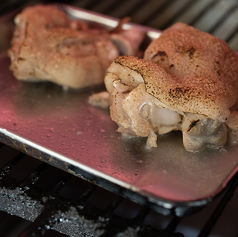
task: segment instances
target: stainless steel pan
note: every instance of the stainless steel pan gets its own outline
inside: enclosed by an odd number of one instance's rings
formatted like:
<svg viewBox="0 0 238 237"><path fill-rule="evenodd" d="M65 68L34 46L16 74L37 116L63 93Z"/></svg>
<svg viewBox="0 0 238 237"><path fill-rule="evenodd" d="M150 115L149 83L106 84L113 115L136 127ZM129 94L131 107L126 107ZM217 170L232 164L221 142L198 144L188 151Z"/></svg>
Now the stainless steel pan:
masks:
<svg viewBox="0 0 238 237"><path fill-rule="evenodd" d="M238 170L238 146L231 147L227 146L220 150L208 150L195 154L186 152L183 147L180 133L175 132L159 137L158 148L146 152L143 148L145 139L136 139L126 142L121 139L120 134L116 132L117 126L110 118L109 111L93 107L88 104L88 96L105 88L98 88L90 89L86 91L64 90L59 86L46 82L33 83L21 82L15 79L9 69L10 59L3 53L0 58L0 141L45 162L90 181L139 203L147 205L155 210L164 214L173 214L180 215L189 214L206 205L224 189L229 181ZM105 27L114 27L119 20L113 18L65 5L60 5L70 17L84 20ZM2 41L5 45L9 45L9 33L12 29L12 16L1 18L0 26L5 26L7 34L1 34ZM154 38L159 37L160 31L137 25L131 25L135 27L139 27L146 32L147 36L144 43L144 48ZM130 23L125 27L131 27Z"/></svg>

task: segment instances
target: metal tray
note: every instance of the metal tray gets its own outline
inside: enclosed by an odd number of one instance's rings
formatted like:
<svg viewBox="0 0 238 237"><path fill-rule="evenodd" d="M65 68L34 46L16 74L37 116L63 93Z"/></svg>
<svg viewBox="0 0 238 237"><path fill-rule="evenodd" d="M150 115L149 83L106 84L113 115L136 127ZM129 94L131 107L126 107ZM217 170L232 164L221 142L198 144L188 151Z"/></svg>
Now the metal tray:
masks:
<svg viewBox="0 0 238 237"><path fill-rule="evenodd" d="M146 152L143 148L145 143L145 139L134 139L126 142L121 139L120 134L116 132L117 126L110 118L109 111L93 107L88 104L88 96L105 88L98 88L90 89L86 91L64 90L59 86L47 82L33 83L21 82L15 79L9 69L10 59L2 52L0 59L0 141L45 162L97 184L120 195L127 197L140 204L147 205L156 211L166 215L173 214L180 216L192 213L207 204L225 188L238 169L238 146L233 146L218 150L206 150L197 154L186 152L183 147L180 132L174 132L158 138L158 148ZM114 27L119 20L66 5L61 5L70 17L83 19L107 27ZM2 37L1 41L5 47L9 44L9 36L12 31L12 15L1 19L0 25L6 32ZM160 32L143 26L133 25L135 27L141 27L147 34L146 44L152 39L159 36Z"/></svg>

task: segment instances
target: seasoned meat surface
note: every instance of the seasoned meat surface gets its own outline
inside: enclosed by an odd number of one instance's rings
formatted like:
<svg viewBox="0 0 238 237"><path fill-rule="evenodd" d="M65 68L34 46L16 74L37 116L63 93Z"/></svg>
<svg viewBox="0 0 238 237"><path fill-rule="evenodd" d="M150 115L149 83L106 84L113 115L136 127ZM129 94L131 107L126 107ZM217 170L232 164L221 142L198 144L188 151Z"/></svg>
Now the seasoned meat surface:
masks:
<svg viewBox="0 0 238 237"><path fill-rule="evenodd" d="M161 100L164 94L163 101L175 109L193 113L203 114L213 119L218 119L224 122L230 113L229 108L233 106L237 98L238 84L237 76L238 74L238 58L226 42L208 33L202 32L192 27L182 23L177 23L164 31L160 37L152 42L148 47L145 52L144 58L154 62L160 66L171 75L172 80L166 79L166 83L160 79L151 81L150 86L147 91ZM161 88L166 87L170 89L163 92Z"/></svg>
<svg viewBox="0 0 238 237"><path fill-rule="evenodd" d="M80 88L103 83L103 81L107 67L109 66L113 59L120 55L120 51L113 42L112 37L109 30L91 28L84 22L70 20L66 14L54 5L38 5L25 8L21 13L16 16L15 21L16 27L11 47L8 52L11 59L11 64L10 68L17 79L31 81L47 80L67 87ZM138 39L136 45L133 40L133 36L129 39L122 36L120 38L126 42L127 48L132 53L136 53L143 38L143 33L136 35ZM124 30L120 30L113 35L124 34ZM127 33L130 35L130 29Z"/></svg>
<svg viewBox="0 0 238 237"><path fill-rule="evenodd" d="M118 131L128 137L133 136L148 137L146 148L157 147L156 140L157 135L164 134L174 130L181 130L183 135L183 143L186 150L193 152L202 151L205 147L216 148L220 148L226 144L228 137L235 143L238 141L237 136L238 127L237 124L237 112L235 107L231 110L230 105L234 95L238 96L236 84L237 84L238 77L232 78L231 82L226 78L214 80L215 84L217 83L224 88L220 91L233 90L222 94L214 92L212 88L205 91L201 89L203 85L195 87L197 82L193 82L193 77L191 76L191 86L185 80L186 90L181 77L171 73L162 66L155 62L131 56L122 56L115 59L108 69L105 79L105 83L107 90L111 97L110 113L112 120L116 122L119 126ZM232 85L228 86L229 82ZM179 91L178 88L183 88Z"/></svg>

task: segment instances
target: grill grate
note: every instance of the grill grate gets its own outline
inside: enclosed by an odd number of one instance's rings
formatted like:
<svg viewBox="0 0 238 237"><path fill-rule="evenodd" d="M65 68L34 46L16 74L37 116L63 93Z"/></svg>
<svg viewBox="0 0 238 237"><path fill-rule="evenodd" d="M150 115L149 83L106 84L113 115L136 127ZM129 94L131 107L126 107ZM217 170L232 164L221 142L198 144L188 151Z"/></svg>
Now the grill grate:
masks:
<svg viewBox="0 0 238 237"><path fill-rule="evenodd" d="M144 223L150 211L147 207L143 207L120 197L83 180L77 178L72 175L40 162L19 152L12 160L1 167L0 174L4 173L0 181L1 186L0 191L1 209L9 214L18 216L32 222L18 235L19 237L28 236L41 236L51 229L54 229L70 236L79 236L83 233L87 236L113 236L116 234L119 236L130 236L133 232L133 236L140 236L146 233L152 236L165 236L169 233L173 236L183 236L180 234L173 234L176 226L179 221L177 217L173 218L164 230L150 228ZM20 167L23 162L31 160L31 169L35 168L32 172L22 179L13 179L10 175L13 169L17 172L27 174ZM51 177L46 176L50 171L54 175ZM123 214L126 209L130 213ZM72 191L77 187L77 191ZM51 183L49 186L49 178Z"/></svg>
<svg viewBox="0 0 238 237"><path fill-rule="evenodd" d="M50 166L4 145L0 144L0 207L1 211L0 236L62 236L146 236L183 236L181 226L187 217L165 217L152 211L145 206L141 206L85 181ZM238 52L238 27L237 23L238 15L238 1L206 0L195 1L191 0L151 0L145 1L141 0L133 1L122 0L118 1L114 0L84 0L78 1L72 0L70 1L56 1L73 5L104 14L119 18L130 16L132 22L163 30L176 22L181 21L194 26L203 31L209 32L226 41L234 50ZM233 194L238 184L238 179L236 175L225 192L216 202L211 204L213 208L210 212L210 218L205 218L206 222L200 229L196 235L200 237L208 236ZM21 2L14 0L0 3L0 16L20 7L46 1L32 0ZM15 226L14 230L9 226Z"/></svg>
<svg viewBox="0 0 238 237"><path fill-rule="evenodd" d="M1 146L0 150L1 158L3 163L0 169L1 176L0 183L0 206L1 210L12 215L21 217L22 219L14 219L15 222L22 223L23 229L17 229L19 237L32 236L47 236L48 233L53 233L57 236L62 236L59 233L73 237L80 236L144 236L145 234L149 236L174 236L176 237L185 236L181 233L176 232L176 228L185 217L170 216L166 217L152 211L148 208L132 202L97 186L58 169L41 162L19 152L9 161L7 156L3 156L3 151L8 153L15 152L11 147ZM238 184L238 175L236 175L224 194L216 205L216 209L210 216L205 224L200 231L199 237L208 236L220 215L232 196ZM30 162L29 169L33 172L23 171L20 167L27 162ZM7 236L6 231L0 224L0 236L2 231ZM10 175L14 169L14 178ZM18 175L18 173L24 174L24 177ZM12 228L7 231L13 232ZM28 221L22 221L23 218ZM53 229L58 232L52 232Z"/></svg>

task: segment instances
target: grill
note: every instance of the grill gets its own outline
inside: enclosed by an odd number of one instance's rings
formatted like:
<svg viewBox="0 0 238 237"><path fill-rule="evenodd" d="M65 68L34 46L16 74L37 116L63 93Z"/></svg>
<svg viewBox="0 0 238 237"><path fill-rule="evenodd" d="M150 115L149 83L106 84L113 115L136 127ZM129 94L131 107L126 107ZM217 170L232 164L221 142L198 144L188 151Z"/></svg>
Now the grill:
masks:
<svg viewBox="0 0 238 237"><path fill-rule="evenodd" d="M236 225L238 207L237 202L238 194L237 190L238 180L238 175L234 176L225 189L218 197L201 210L189 216L179 216L173 215L165 216L153 210L146 202L138 204L130 200L131 195L124 189L117 191L120 195L102 188L95 184L58 169L8 146L3 144L11 144L1 137L2 143L0 147L0 217L1 221L0 228L0 236L94 236L188 236L237 236L238 232ZM80 1L68 1L66 3L82 8L118 18L129 16L133 22L153 28L162 30L174 23L180 21L187 23L223 39L236 51L238 51L238 27L237 23L238 15L238 5L236 1L201 0L197 1L187 0L171 0L125 1L105 0L101 1L93 0L84 0ZM0 14L2 15L30 4L38 3L41 1L26 1L22 3L15 1L9 1L5 3L0 3Z"/></svg>
<svg viewBox="0 0 238 237"><path fill-rule="evenodd" d="M0 232L1 236L74 236L154 236L208 236L229 201L233 195L238 183L238 179L237 174L233 179L228 186L224 193L216 200L194 216L183 217L169 216L164 216L151 210L145 205L140 205L79 178L58 169L7 146L1 145L0 151L1 155L0 200L1 217ZM221 223L221 227L216 231L222 230L222 236L230 236L233 227L228 230ZM226 213L233 215L228 205L222 220ZM237 216L237 212L235 217L231 216L227 221L234 221ZM193 221L199 221L194 227ZM236 191L234 201L238 196Z"/></svg>

